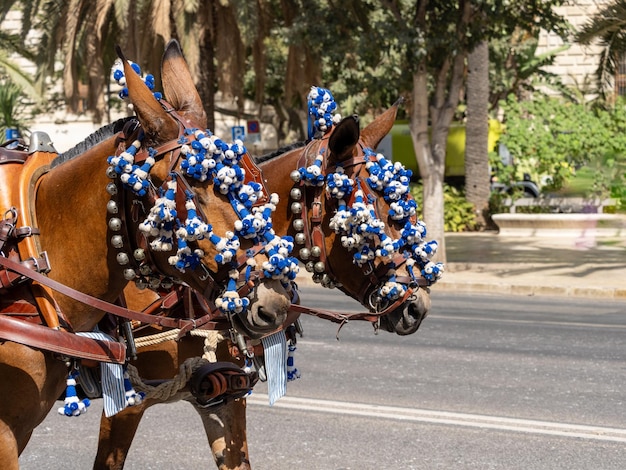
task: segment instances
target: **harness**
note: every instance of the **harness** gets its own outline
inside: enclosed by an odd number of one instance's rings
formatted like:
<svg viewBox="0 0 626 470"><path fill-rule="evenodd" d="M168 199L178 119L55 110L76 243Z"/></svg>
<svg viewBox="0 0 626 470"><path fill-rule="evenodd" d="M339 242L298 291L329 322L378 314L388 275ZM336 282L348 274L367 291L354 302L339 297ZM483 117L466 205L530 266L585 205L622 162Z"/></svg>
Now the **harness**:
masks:
<svg viewBox="0 0 626 470"><path fill-rule="evenodd" d="M38 248L35 207L36 185L46 173L57 154L44 133L34 133L47 143L27 152L25 146L15 151L0 146L0 176L3 182L0 198L3 207L10 207L0 221L0 290L2 297L0 304L0 338L55 352L62 355L106 362L124 363L127 353L124 344L76 336L54 298L54 291L125 320L179 329L179 338L194 328L225 330L233 329L232 318L219 311L214 304L183 285L178 285L157 273L161 271L152 256L145 236L136 232L132 238L129 223L138 221L147 206L157 198L157 189L151 185L145 197L126 198L127 190L111 187L112 199L107 207L110 216L109 227L115 226L122 238L131 241L133 256L124 255L121 245L117 259L120 264L130 266L123 271L126 278L132 280L140 277L158 281L158 290L162 297L141 313L124 307L124 299L119 299L122 306L100 300L55 281L44 275L51 270L46 254ZM185 194L191 188L183 175L175 170L180 158L181 140L175 139L156 148L154 156L159 159L169 157L168 178L177 178L176 210L184 217L187 212L185 205ZM201 282L209 284L205 296L211 300L221 291L229 269L218 270L215 274L201 264L192 272ZM136 121L129 121L117 137L117 155L126 150L126 145L142 132ZM258 204L266 202L269 198L258 168L247 153L242 160L248 181L257 181L264 188ZM248 295L263 277L263 272L249 270L237 291L240 296ZM247 255L239 255L228 268L235 268L241 273L246 266ZM174 111L167 110L178 121L181 136L186 127L181 117ZM183 316L169 316L176 306L185 305ZM137 155L137 161L141 163L148 157L148 151L141 149ZM256 254L264 249L258 245L252 251Z"/></svg>

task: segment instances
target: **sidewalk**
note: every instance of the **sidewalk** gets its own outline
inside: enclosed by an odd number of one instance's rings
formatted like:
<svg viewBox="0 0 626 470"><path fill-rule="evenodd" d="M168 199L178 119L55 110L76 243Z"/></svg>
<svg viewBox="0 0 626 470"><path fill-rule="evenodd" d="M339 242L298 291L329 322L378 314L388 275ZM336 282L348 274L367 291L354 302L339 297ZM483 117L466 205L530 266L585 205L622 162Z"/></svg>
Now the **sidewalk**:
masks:
<svg viewBox="0 0 626 470"><path fill-rule="evenodd" d="M520 295L559 295L626 300L626 238L598 237L579 237L568 235L536 237L532 236L516 237L503 236L493 232L478 233L446 234L447 263L443 278L432 287L433 291L475 292Z"/></svg>

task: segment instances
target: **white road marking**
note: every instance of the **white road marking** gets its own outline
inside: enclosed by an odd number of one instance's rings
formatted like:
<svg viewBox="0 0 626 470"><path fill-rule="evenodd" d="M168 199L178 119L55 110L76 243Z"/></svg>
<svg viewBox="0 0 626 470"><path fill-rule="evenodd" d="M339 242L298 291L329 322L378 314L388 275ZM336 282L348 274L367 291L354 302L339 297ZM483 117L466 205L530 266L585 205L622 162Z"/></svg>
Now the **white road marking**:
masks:
<svg viewBox="0 0 626 470"><path fill-rule="evenodd" d="M587 323L583 322L556 321L540 320L528 320L504 318L494 318L478 316L454 316L430 315L426 318L431 318L441 320L456 320L477 322L477 321L502 323L527 324L561 326L572 326L588 328L613 329L626 329L626 325L614 324Z"/></svg>
<svg viewBox="0 0 626 470"><path fill-rule="evenodd" d="M522 419L464 413L450 412L356 403L284 396L272 408L291 409L366 417L371 418L383 418L401 421L423 422L428 423L528 433L565 437L572 437L584 439L626 443L626 429ZM269 407L267 395L255 392L247 398L247 403L254 406L265 406Z"/></svg>

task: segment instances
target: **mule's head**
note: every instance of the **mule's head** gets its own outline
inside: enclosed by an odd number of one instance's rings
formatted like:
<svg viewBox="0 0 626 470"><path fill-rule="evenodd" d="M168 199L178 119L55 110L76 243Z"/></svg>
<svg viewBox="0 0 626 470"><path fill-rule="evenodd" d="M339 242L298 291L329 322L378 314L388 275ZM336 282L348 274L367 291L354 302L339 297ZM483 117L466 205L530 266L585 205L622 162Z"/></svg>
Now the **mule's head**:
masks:
<svg viewBox="0 0 626 470"><path fill-rule="evenodd" d="M361 131L357 116L345 117L320 139L315 140L317 147L307 147L303 152L299 170L291 175L297 186L296 196L301 199L291 204L291 210L307 206L303 232L311 231L311 235L295 235L296 242L300 241L304 244L299 253L315 281L330 287L336 286L374 312L381 315L379 325L383 330L403 335L414 333L428 313L431 304L428 286L436 280L443 266L433 264L429 259L437 244L425 241L425 225L417 220L415 213L416 205L409 193L410 174L401 165L392 163L373 151L391 129L397 112L397 103ZM314 221L316 205L323 208L321 220Z"/></svg>
<svg viewBox="0 0 626 470"><path fill-rule="evenodd" d="M280 328L286 320L291 300L291 284L298 267L289 256L292 245L289 240L275 237L271 229L271 214L276 203L275 197L263 191L262 185L248 179L242 162L246 152L242 142L226 143L206 129L206 114L178 43L172 40L166 47L162 64L162 82L165 100L157 100L120 51L128 95L140 125L124 155L136 156L130 177L136 186L131 187L138 205L144 209L137 232L148 241L152 262L157 268L152 281L140 271L134 277L131 271L128 278L140 284L157 284L165 278L177 282L184 282L201 292L249 336L257 338ZM145 160L138 159L143 152Z"/></svg>

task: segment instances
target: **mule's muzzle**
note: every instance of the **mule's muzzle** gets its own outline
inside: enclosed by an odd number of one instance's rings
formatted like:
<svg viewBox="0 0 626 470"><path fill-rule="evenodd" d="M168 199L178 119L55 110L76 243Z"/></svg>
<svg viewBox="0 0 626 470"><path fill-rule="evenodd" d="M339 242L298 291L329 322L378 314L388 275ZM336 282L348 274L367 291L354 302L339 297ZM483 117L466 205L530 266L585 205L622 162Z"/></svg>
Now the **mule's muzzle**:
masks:
<svg viewBox="0 0 626 470"><path fill-rule="evenodd" d="M396 309L380 318L380 329L403 336L412 334L416 332L427 315L430 307L430 298L428 293L424 289L420 289L404 303Z"/></svg>

